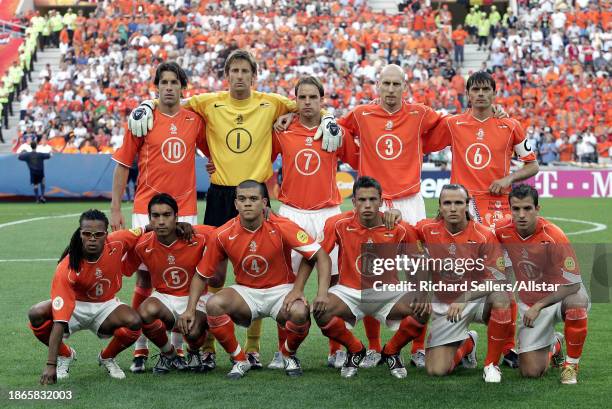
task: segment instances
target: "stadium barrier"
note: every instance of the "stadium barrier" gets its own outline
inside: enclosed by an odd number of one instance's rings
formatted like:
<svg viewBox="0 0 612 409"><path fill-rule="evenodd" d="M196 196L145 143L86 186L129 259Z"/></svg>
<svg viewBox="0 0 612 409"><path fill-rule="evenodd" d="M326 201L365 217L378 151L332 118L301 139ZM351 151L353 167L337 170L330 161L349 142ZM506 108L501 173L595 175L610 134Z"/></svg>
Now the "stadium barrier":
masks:
<svg viewBox="0 0 612 409"><path fill-rule="evenodd" d="M115 164L110 155L93 155L55 154L51 159L45 162L47 197L54 198L80 198L111 197L113 171ZM536 187L542 197L601 197L612 198L612 171L600 169L583 170L559 169L545 169L527 182ZM18 160L16 154L0 155L0 175L5 176L0 179L0 197L31 196L32 190L29 184L29 176L26 164ZM450 171L422 171L421 193L426 198L437 198L442 186L450 181ZM353 170L348 172L338 172L337 183L344 199L350 196L356 175ZM206 158L196 158L197 188L198 192L206 192L210 183L208 175L205 170ZM275 174L268 182L271 195L274 199L278 194L277 173L281 161L276 161L274 166Z"/></svg>

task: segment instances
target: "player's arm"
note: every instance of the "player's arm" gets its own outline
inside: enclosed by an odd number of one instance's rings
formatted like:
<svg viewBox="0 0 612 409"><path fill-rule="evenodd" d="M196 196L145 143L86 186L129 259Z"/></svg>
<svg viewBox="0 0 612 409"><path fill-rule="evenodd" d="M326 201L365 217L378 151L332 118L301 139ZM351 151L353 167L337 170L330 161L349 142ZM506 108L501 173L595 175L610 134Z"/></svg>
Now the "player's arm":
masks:
<svg viewBox="0 0 612 409"><path fill-rule="evenodd" d="M489 188L490 193L497 195L502 193L502 190L510 186L514 183L525 180L537 174L539 170L539 167L535 153L525 137L522 127L515 121L515 126L512 131L513 137L514 151L519 159L525 164L522 167L509 175L503 178L493 181Z"/></svg>
<svg viewBox="0 0 612 409"><path fill-rule="evenodd" d="M67 327L66 322L54 322L49 338L48 353L46 364L40 379L40 384L44 385L51 384L55 384L57 380L56 371L58 351L63 338L63 335Z"/></svg>
<svg viewBox="0 0 612 409"><path fill-rule="evenodd" d="M318 271L318 285L317 294L312 303L312 311L316 318L327 310L329 301L328 296L328 292L331 280L331 265L329 270L323 271L319 266ZM337 242L337 238L335 226L336 224L336 218L332 217L326 221L323 232L323 234L316 238L327 255L333 250ZM301 269L304 262L303 259L299 269ZM308 267L312 270L312 264ZM340 265L340 260L337 261Z"/></svg>
<svg viewBox="0 0 612 409"><path fill-rule="evenodd" d="M419 283L429 281L430 277L430 273L424 263L415 267L414 271L406 271L406 281L412 281L416 280L417 291L411 305L414 314L423 316L431 313L431 295L427 292L421 291ZM424 260L426 255L425 250L419 236L417 229L406 223L402 223L401 227L407 231L402 241L403 245L402 254L408 257L412 260ZM414 275L410 278L408 274Z"/></svg>
<svg viewBox="0 0 612 409"><path fill-rule="evenodd" d="M111 229L114 231L124 228L126 224L121 209L122 198L126 188L129 174L129 168L120 163L117 163L113 175L112 195L111 204L111 221L110 219Z"/></svg>
<svg viewBox="0 0 612 409"><path fill-rule="evenodd" d="M449 125L449 119L441 119L431 128L425 132L422 139L423 143L423 153L426 154L439 151L451 145L452 141L452 136Z"/></svg>

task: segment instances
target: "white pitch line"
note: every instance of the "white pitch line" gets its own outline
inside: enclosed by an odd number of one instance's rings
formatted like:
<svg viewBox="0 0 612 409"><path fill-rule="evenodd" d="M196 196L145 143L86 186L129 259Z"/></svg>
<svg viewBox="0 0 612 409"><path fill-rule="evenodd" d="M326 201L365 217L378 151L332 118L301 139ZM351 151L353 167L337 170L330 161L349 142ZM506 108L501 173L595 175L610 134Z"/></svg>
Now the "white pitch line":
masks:
<svg viewBox="0 0 612 409"><path fill-rule="evenodd" d="M72 214L58 215L50 216L46 216L27 219L18 220L10 222L0 224L0 229L11 226L27 223L35 221L44 220L55 218L65 218L78 216L82 213L74 213Z"/></svg>
<svg viewBox="0 0 612 409"><path fill-rule="evenodd" d="M19 262L30 262L37 261L41 262L42 261L57 261L57 258L39 258L35 259L0 259L0 263Z"/></svg>
<svg viewBox="0 0 612 409"><path fill-rule="evenodd" d="M564 233L567 235L576 235L596 232L608 229L607 228L607 225L599 223L581 220L574 219L570 219L558 217L546 217L546 219L578 223L590 225L595 227L589 229L576 231L574 232L570 232Z"/></svg>

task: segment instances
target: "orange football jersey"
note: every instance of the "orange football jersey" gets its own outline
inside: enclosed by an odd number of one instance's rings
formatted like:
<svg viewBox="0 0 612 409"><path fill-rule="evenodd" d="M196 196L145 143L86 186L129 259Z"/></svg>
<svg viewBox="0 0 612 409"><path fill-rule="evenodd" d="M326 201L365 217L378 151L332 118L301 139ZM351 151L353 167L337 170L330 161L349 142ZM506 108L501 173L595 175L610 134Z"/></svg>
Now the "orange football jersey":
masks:
<svg viewBox="0 0 612 409"><path fill-rule="evenodd" d="M79 271L73 271L69 266L69 256L65 257L58 265L52 282L51 293L53 320L68 322L75 307L75 301L94 302L103 302L113 299L122 286L122 275L132 275L122 268L122 260L128 251L133 249L142 233L142 229L134 229L130 230L121 230L109 234L104 245L103 251L99 259L93 262L83 260Z"/></svg>
<svg viewBox="0 0 612 409"><path fill-rule="evenodd" d="M486 280L505 280L505 266L502 248L495 236L488 228L483 225L470 220L464 230L453 234L447 230L443 219L424 219L417 223L416 228L419 238L425 244L430 261L428 264L432 273L431 279L433 283L457 284L466 283L470 291L472 282L480 283ZM458 291L435 291L436 296L439 301L451 304L462 293ZM452 265L446 263L452 260ZM432 262L435 260L441 263ZM448 266L452 268L443 267Z"/></svg>
<svg viewBox="0 0 612 409"><path fill-rule="evenodd" d="M139 214L148 214L147 204L155 194L163 192L172 195L178 203L180 216L197 215L197 199L195 166L196 146L202 150L207 152L204 123L200 116L182 107L179 112L172 117L164 114L158 110L154 111L154 127L145 137L137 138L127 131L122 146L113 154L113 159L119 163L129 168L138 153L138 168L139 172L133 212Z"/></svg>
<svg viewBox="0 0 612 409"><path fill-rule="evenodd" d="M383 199L393 199L412 195L420 192L421 172L423 156L422 135L431 130L440 122L441 116L426 105L402 102L402 107L398 112L391 114L384 110L381 105L374 103L357 106L338 122L349 131L344 139L349 147L353 142L353 138L357 139L359 145L358 174L372 177L379 181L383 190Z"/></svg>
<svg viewBox="0 0 612 409"><path fill-rule="evenodd" d="M399 244L413 244L408 249L410 253L416 253L418 238L413 227L404 222L398 223L393 229L389 230L383 225L370 228L364 227L360 222L357 213L351 210L329 218L326 221L322 237L318 238L323 249L328 253L332 251L336 244L338 245L338 264L339 284L358 290L372 289L375 281L380 281L381 277L373 274L369 268L364 268L362 261L364 250L369 250L362 246L369 244L378 245L397 245L399 246L372 247L372 258L393 258L397 255L405 253L406 247ZM384 277L385 284L398 283L398 278L396 273Z"/></svg>
<svg viewBox="0 0 612 409"><path fill-rule="evenodd" d="M217 265L224 260L229 258L233 266L236 283L252 288L268 288L294 282L295 278L291 263L291 250L295 250L308 259L312 258L319 249L319 244L295 223L286 218L272 214L257 230L251 231L243 227L240 223L240 216L233 218L210 234L205 254L197 267L197 271L202 277L210 278L214 276Z"/></svg>
<svg viewBox="0 0 612 409"><path fill-rule="evenodd" d="M516 226L512 223L496 228L495 234L504 246L512 263L516 281L526 287L529 283L540 284L567 285L582 282L580 270L575 253L566 236L560 228L540 216L537 221L535 232L527 238L522 238L516 230ZM530 291L520 287L518 292L520 300L530 306L553 292L545 289Z"/></svg>
<svg viewBox="0 0 612 409"><path fill-rule="evenodd" d="M276 160L277 154L282 154L282 182L278 198L281 202L298 209L313 210L340 205L342 200L336 182L336 171L339 159L346 162L344 146L331 153L323 150L321 146L321 140L314 141L314 136L318 128L309 129L300 123L297 115L288 128L282 132L274 132L273 139L272 161Z"/></svg>
<svg viewBox="0 0 612 409"><path fill-rule="evenodd" d="M425 153L438 151L449 145L452 147L452 160L451 183L459 183L464 185L472 196L488 193L489 187L493 181L500 179L510 174L511 160L515 152L520 160L526 162L535 161L536 157L526 139L521 125L514 119L504 118L500 119L491 117L483 121L474 118L470 111L462 114L445 117L435 129L424 138ZM507 196L502 196L500 200L507 200ZM509 187L504 193L509 193Z"/></svg>
<svg viewBox="0 0 612 409"><path fill-rule="evenodd" d="M191 280L195 272L196 267L202 258L207 242L207 237L215 228L211 226L201 225L193 225L194 235L190 243L180 239L167 246L161 243L157 238L155 232L149 232L142 236L135 247L134 251L129 254L134 255L139 261L145 264L150 274L152 287L158 292L175 296L188 296Z"/></svg>

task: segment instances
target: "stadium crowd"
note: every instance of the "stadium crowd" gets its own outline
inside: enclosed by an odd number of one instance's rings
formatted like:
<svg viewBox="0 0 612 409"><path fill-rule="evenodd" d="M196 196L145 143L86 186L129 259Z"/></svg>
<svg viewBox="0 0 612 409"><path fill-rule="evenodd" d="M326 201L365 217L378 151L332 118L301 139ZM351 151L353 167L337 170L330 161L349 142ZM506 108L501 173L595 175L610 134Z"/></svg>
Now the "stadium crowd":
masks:
<svg viewBox="0 0 612 409"><path fill-rule="evenodd" d="M581 0L574 5L545 0L538 3L521 2L520 19L509 12L502 14L492 7L488 15L474 7L465 19L466 35L460 27L451 28L451 15L447 8L407 7L400 14L393 16L372 12L362 0L302 2L265 0L225 2L142 2L127 0L118 2L102 2L90 17L70 11L62 17L55 13L46 19L36 15L28 16L30 23L39 34L41 46L60 45L63 60L57 73L48 67L39 73L44 85L35 94L21 93L20 149L27 149L33 136L56 151L76 153L111 153L122 143L126 116L139 100L153 97L152 74L157 64L166 59L176 59L190 76L190 85L184 96L227 88L221 72L225 58L235 48L249 48L260 62L257 90L291 95L295 80L302 74L311 74L323 78L328 103L338 117L357 104L368 101L374 93L376 75L387 63L396 63L404 67L410 83L409 99L452 114L464 110L464 79L457 53L457 44L477 40L491 52L486 67L494 73L498 87L498 100L510 115L520 120L540 152L542 163L578 160L588 162L608 157L611 143L609 98L610 94L610 10ZM555 151L549 153L545 141L549 134L553 135ZM564 131L569 141L564 144Z"/></svg>

